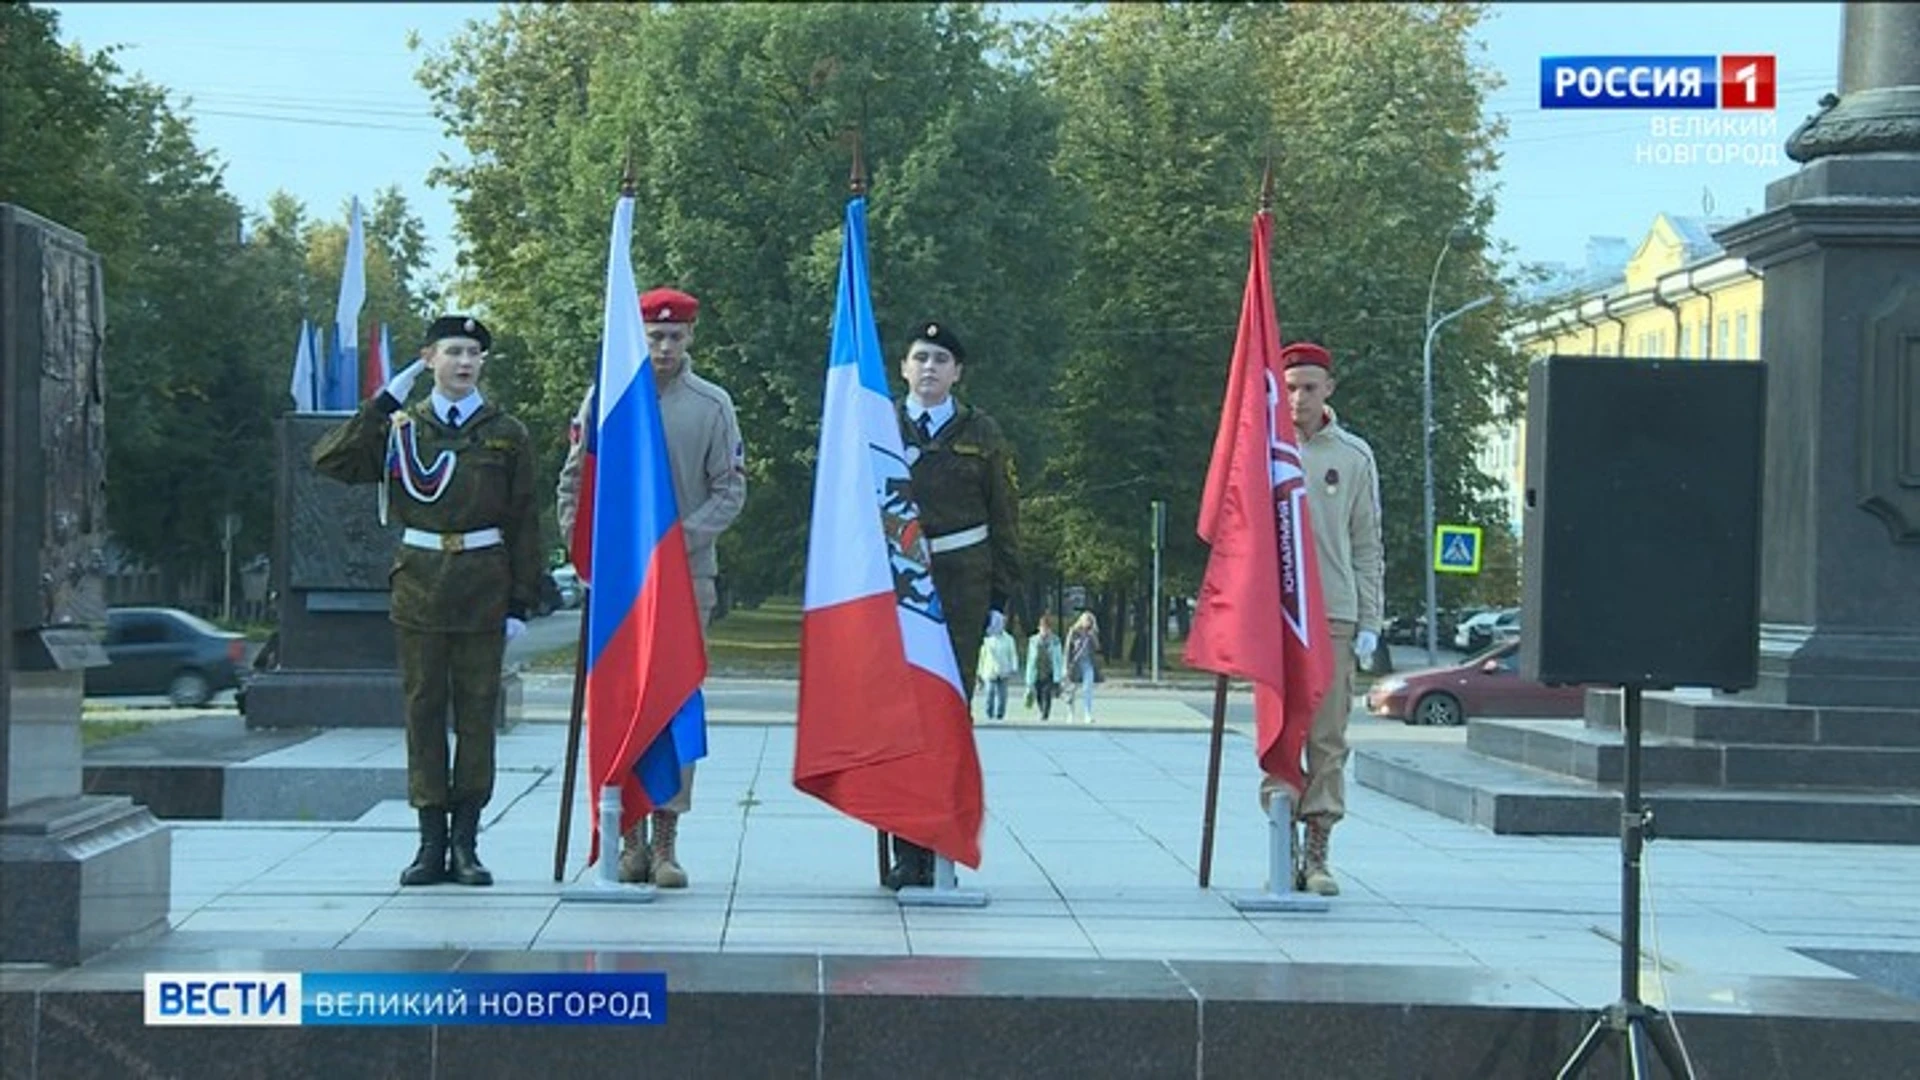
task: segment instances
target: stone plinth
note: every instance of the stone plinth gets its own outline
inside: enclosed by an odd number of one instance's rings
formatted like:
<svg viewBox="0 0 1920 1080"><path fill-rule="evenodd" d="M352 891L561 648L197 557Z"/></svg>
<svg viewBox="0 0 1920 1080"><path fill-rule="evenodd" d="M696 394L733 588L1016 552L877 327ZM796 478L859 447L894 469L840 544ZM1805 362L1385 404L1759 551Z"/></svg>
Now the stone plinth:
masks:
<svg viewBox="0 0 1920 1080"><path fill-rule="evenodd" d="M82 796L80 720L84 670L107 662L96 633L105 621L102 554L105 526L105 321L100 258L87 249L84 236L16 207L0 203L0 810L0 962L74 964L137 935L164 928L170 904L170 836L145 809L122 797Z"/></svg>

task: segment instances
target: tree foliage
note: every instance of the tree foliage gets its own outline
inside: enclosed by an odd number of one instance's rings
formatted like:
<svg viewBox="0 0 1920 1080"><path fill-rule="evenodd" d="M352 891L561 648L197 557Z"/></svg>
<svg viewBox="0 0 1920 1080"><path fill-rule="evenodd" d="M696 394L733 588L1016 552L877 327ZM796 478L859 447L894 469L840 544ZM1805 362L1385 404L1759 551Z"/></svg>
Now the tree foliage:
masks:
<svg viewBox="0 0 1920 1080"><path fill-rule="evenodd" d="M1493 129L1480 114L1489 79L1469 64L1467 36L1480 12L1450 5L1169 5L1117 5L1076 22L1047 50L1041 68L1065 115L1058 166L1084 216L1067 307L1073 343L1062 388L1064 427L1058 456L1067 573L1131 588L1145 553L1146 501L1166 497L1171 515L1167 570L1172 590L1195 589L1206 556L1191 531L1230 359L1262 166L1271 153L1276 179L1273 282L1283 339L1316 339L1334 351L1341 386L1334 403L1343 423L1372 443L1381 468L1391 607L1411 606L1422 582L1421 348L1426 290L1434 258L1455 223L1484 232L1493 206L1478 189L1493 166ZM1494 315L1449 328L1436 398L1436 452L1440 519L1496 523L1500 511L1472 461L1475 428L1489 419L1492 391L1517 385L1521 368L1498 340ZM1499 289L1484 260L1469 254L1448 261L1438 304L1441 313L1478 292Z"/></svg>
<svg viewBox="0 0 1920 1080"><path fill-rule="evenodd" d="M512 390L557 464L566 422L589 380L602 309L606 237L623 163L631 153L637 201L633 262L642 286L671 283L702 297L694 364L733 394L748 444L750 500L741 520L722 540L722 563L739 592L751 596L798 586L842 221L856 130L871 177L870 238L875 310L889 354L905 349L907 328L928 317L953 323L969 347L964 393L996 415L1034 462L1043 442L1023 436L1044 409L1062 334L1054 312L1063 264L1052 242L1051 115L1032 81L989 60L997 32L972 6L840 5L511 8L422 65L421 76L474 163L444 170L465 235L479 239L463 254L461 290L496 315L523 358Z"/></svg>
<svg viewBox="0 0 1920 1080"><path fill-rule="evenodd" d="M103 261L106 314L108 520L116 544L140 560L170 574L218 566L220 518L231 512L242 517L235 548L242 558L268 549L273 526L273 419L290 405L286 390L300 317L332 319L346 226L313 226L293 200L277 197L243 237L244 210L225 189L217 161L196 144L191 126L168 105L165 90L121 73L110 50L88 55L59 45L56 14L11 2L0 15L0 197L82 233ZM410 338L423 306L412 292L425 267L424 230L396 189L377 197L370 220L369 311L402 319Z"/></svg>
<svg viewBox="0 0 1920 1080"><path fill-rule="evenodd" d="M1340 357L1342 419L1372 442L1381 461L1393 603L1410 603L1421 578L1420 353L1428 272L1451 227L1487 228L1495 128L1481 114L1492 80L1467 54L1481 7L1449 5L1116 5L1017 29L990 23L980 5L512 6L428 58L419 75L473 161L444 169L466 238L461 289L497 317L521 356L510 389L554 453L589 373L600 313L605 231L621 162L632 153L640 211L632 257L645 282L673 282L704 297L696 362L733 391L750 444L752 494L742 522L723 542L727 567L751 594L797 585L851 129L859 129L872 173L874 302L891 350L906 319L942 317L962 329L974 356L961 391L999 415L1019 448L1025 485L1026 549L1036 579L1131 591L1142 583L1150 498L1173 507L1166 568L1174 590L1194 588L1206 558L1191 529L1232 343L1263 156L1274 153L1278 175L1275 286L1285 335L1321 339ZM1440 516L1497 526L1500 511L1472 463L1472 443L1496 390L1518 387L1520 364L1497 340L1497 305L1447 331L1436 402ZM1440 309L1502 285L1487 253L1453 255L1439 291Z"/></svg>
<svg viewBox="0 0 1920 1080"><path fill-rule="evenodd" d="M723 562L740 596L762 595L799 585L836 265L854 131L870 171L870 255L884 348L897 356L913 323L935 317L958 328L972 355L960 392L1000 418L1018 449L1032 584L1080 583L1114 595L1143 592L1149 499L1169 501L1168 592L1192 591L1206 559L1191 530L1233 340L1262 165L1271 154L1277 180L1273 277L1283 336L1323 341L1337 356L1341 421L1371 441L1382 469L1391 609L1417 604L1422 578L1421 346L1434 261L1455 224L1484 235L1493 213L1496 125L1483 114L1493 78L1469 52L1482 4L1109 4L1014 27L995 22L983 4L507 5L423 57L417 75L467 156L432 177L453 193L462 245L452 294L496 330L489 389L530 422L551 476L596 354L610 213L628 159L639 206L632 255L642 285L675 283L704 299L694 363L733 393L749 445L750 495L741 523L723 538ZM86 56L58 45L54 14L17 3L0 8L0 196L81 230L108 261L111 513L121 543L160 566L184 567L211 550L215 520L230 507L245 515L244 547L263 549L271 526L271 418L282 411L299 319L331 322L345 240L345 207L318 217L284 194L250 215L224 191L218 167L159 89L121 75L110 52ZM1501 508L1472 462L1477 431L1521 391L1522 362L1498 338L1514 287L1494 251L1448 255L1433 299L1436 314L1488 292L1497 302L1443 330L1435 356L1438 518L1502 529ZM395 188L368 203L367 323L389 322L403 357L443 297L427 278L425 231ZM1449 601L1476 586L1448 578Z"/></svg>

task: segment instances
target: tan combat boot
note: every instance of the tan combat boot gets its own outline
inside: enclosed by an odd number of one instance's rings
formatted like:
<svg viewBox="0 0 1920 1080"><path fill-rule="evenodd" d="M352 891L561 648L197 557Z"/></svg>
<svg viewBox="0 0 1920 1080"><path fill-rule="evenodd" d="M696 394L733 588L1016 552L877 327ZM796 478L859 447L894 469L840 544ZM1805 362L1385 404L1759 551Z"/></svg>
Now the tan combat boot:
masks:
<svg viewBox="0 0 1920 1080"><path fill-rule="evenodd" d="M1314 814L1306 817L1306 835L1303 878L1302 883L1304 890L1322 896L1337 896L1340 890L1337 882L1331 874L1327 865L1329 843L1332 824L1325 815Z"/></svg>
<svg viewBox="0 0 1920 1080"><path fill-rule="evenodd" d="M656 810L651 816L651 840L649 847L653 868L653 883L660 888L686 888L689 878L676 860L675 845L677 837L677 813Z"/></svg>
<svg viewBox="0 0 1920 1080"><path fill-rule="evenodd" d="M649 849L645 837L646 823L644 819L623 834L618 869L618 880L624 883L650 883L652 871Z"/></svg>

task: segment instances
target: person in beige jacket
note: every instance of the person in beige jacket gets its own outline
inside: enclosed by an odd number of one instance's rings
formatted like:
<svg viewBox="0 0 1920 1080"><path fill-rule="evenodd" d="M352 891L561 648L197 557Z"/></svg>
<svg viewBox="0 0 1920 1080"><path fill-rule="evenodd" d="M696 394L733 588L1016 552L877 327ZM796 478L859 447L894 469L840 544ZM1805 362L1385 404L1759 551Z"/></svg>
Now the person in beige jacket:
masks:
<svg viewBox="0 0 1920 1080"><path fill-rule="evenodd" d="M1330 352L1316 344L1301 342L1284 347L1281 354L1289 406L1305 472L1322 594L1334 649L1334 678L1314 718L1306 747L1306 789L1293 814L1305 824L1306 836L1296 887L1330 897L1340 890L1328 867L1329 834L1345 813L1344 771L1349 754L1347 730L1352 704L1356 657L1369 658L1378 646L1383 617L1384 564L1377 468L1369 443L1342 427L1328 402L1336 386ZM1280 782L1268 776L1261 785L1260 800L1264 812Z"/></svg>
<svg viewBox="0 0 1920 1080"><path fill-rule="evenodd" d="M691 294L660 287L638 297L666 440L670 469L703 631L717 602L717 538L741 513L746 493L743 441L732 400L724 389L692 372L688 356L700 304ZM684 767L679 793L624 836L618 874L623 881L682 889L689 880L676 855L678 817L690 809L694 766ZM591 386L572 427L574 434L557 486L557 512L562 537L571 537L577 508L584 447L580 437L592 393Z"/></svg>

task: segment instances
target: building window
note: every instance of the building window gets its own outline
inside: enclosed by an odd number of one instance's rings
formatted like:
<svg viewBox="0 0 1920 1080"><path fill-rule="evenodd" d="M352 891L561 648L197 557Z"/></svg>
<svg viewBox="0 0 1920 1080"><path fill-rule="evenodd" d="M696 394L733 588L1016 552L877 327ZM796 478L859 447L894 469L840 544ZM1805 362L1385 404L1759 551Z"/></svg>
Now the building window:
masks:
<svg viewBox="0 0 1920 1080"><path fill-rule="evenodd" d="M1749 319L1747 313L1741 311L1736 318L1735 345L1734 357L1740 359L1749 359L1748 344Z"/></svg>
<svg viewBox="0 0 1920 1080"><path fill-rule="evenodd" d="M1661 330L1654 333L1654 342L1653 355L1664 357L1666 353L1667 343L1665 331Z"/></svg>
<svg viewBox="0 0 1920 1080"><path fill-rule="evenodd" d="M1678 331L1678 355L1682 357L1690 357L1692 347L1691 328L1683 324Z"/></svg>
<svg viewBox="0 0 1920 1080"><path fill-rule="evenodd" d="M1716 334L1714 345L1714 354L1716 358L1729 358L1729 318L1722 315L1717 321Z"/></svg>
<svg viewBox="0 0 1920 1080"><path fill-rule="evenodd" d="M1710 325L1708 320L1704 318L1698 323L1696 338L1696 349L1698 355L1705 357L1709 355L1711 343L1710 334Z"/></svg>

